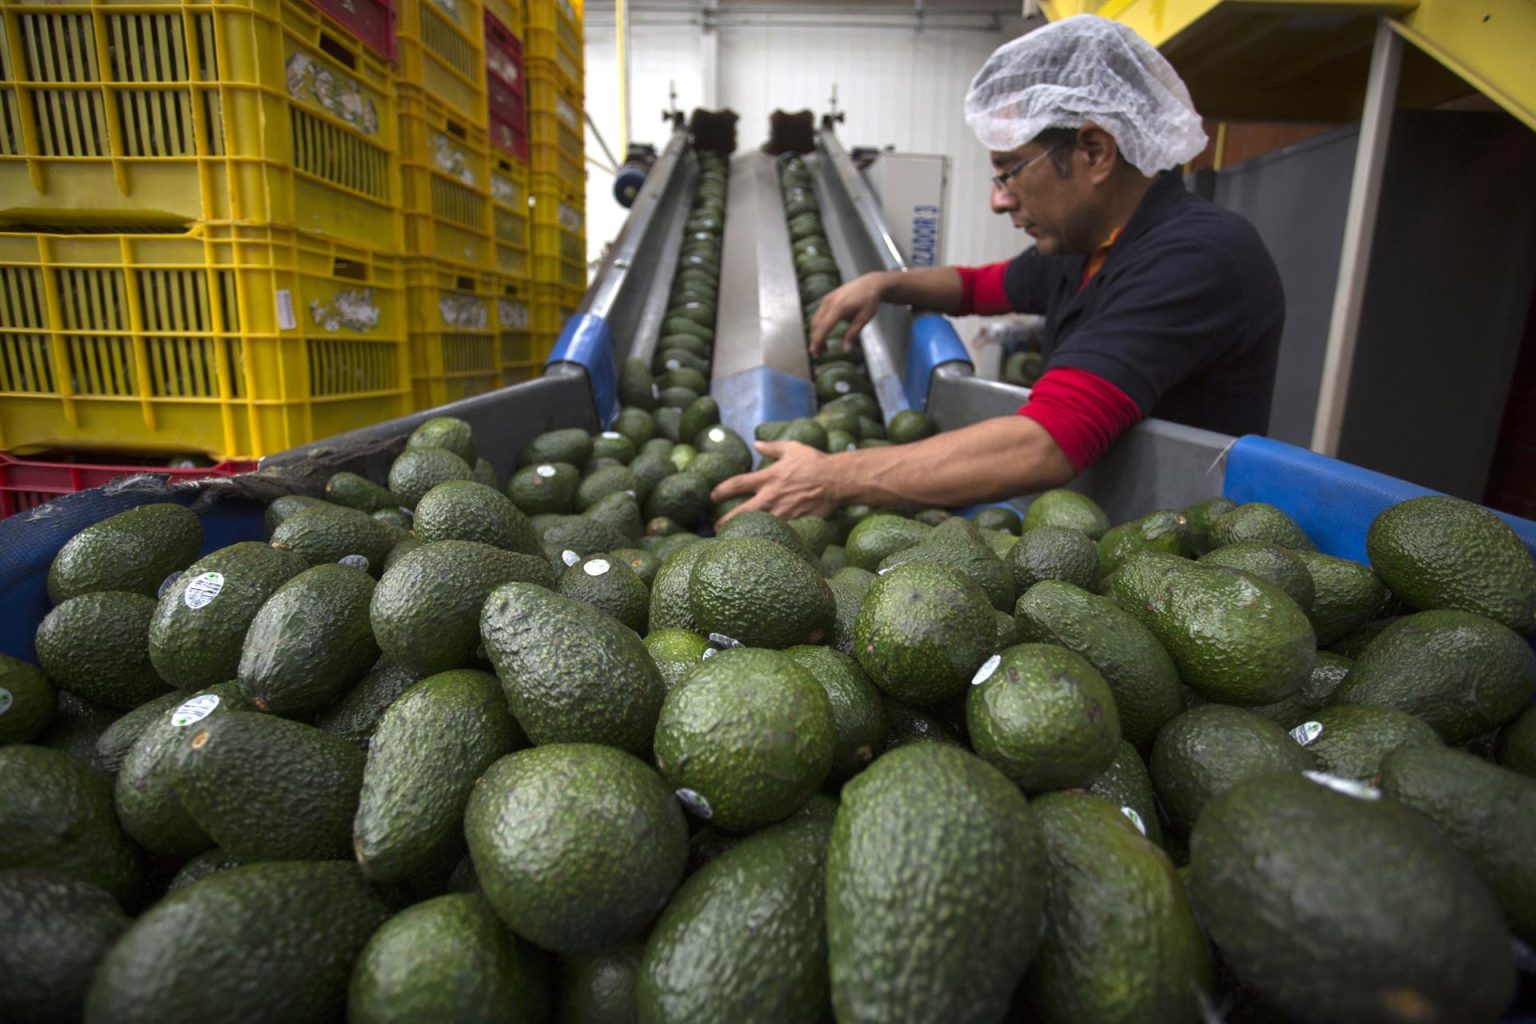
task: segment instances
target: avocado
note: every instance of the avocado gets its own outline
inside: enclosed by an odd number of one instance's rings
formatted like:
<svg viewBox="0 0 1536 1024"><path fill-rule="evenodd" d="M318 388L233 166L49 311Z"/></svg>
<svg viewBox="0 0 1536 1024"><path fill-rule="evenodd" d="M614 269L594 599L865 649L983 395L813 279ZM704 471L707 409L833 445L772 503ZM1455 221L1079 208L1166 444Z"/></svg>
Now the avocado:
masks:
<svg viewBox="0 0 1536 1024"><path fill-rule="evenodd" d="M788 525L798 536L813 561L821 558L833 543L836 534L833 525L819 517L795 517L788 521Z"/></svg>
<svg viewBox="0 0 1536 1024"><path fill-rule="evenodd" d="M472 428L466 421L450 416L437 416L424 421L408 436L407 449L427 447L447 449L472 467L477 462L479 454Z"/></svg>
<svg viewBox="0 0 1536 1024"><path fill-rule="evenodd" d="M175 690L152 698L118 718L101 734L96 743L96 766L111 774L115 774L138 739L152 722L188 699L193 694L191 690Z"/></svg>
<svg viewBox="0 0 1536 1024"><path fill-rule="evenodd" d="M581 515L605 525L622 534L630 542L637 541L644 533L640 504L634 495L624 491L607 494L584 510Z"/></svg>
<svg viewBox="0 0 1536 1024"><path fill-rule="evenodd" d="M0 665L0 746L12 743L28 743L44 735L52 720L57 697L53 685L44 672L37 666L17 661Z"/></svg>
<svg viewBox="0 0 1536 1024"><path fill-rule="evenodd" d="M619 368L618 394L621 404L647 410L656 408L658 397L658 389L651 373L644 360L632 355L622 361Z"/></svg>
<svg viewBox="0 0 1536 1024"><path fill-rule="evenodd" d="M364 512L339 506L324 509L305 509L290 515L273 532L272 545L297 553L309 566L345 561L377 578L389 553L399 539L394 529ZM360 556L361 562L354 561L351 556Z"/></svg>
<svg viewBox="0 0 1536 1024"><path fill-rule="evenodd" d="M236 677L245 635L258 610L277 589L309 566L302 556L292 551L256 542L242 542L217 550L193 563L158 599L148 630L148 654L158 675L172 686L203 688Z"/></svg>
<svg viewBox="0 0 1536 1024"><path fill-rule="evenodd" d="M1151 778L1144 761L1134 746L1122 739L1117 745L1115 755L1108 769L1088 782L1085 788L1091 794L1112 804L1150 840L1161 847L1163 840L1158 809Z"/></svg>
<svg viewBox="0 0 1536 1024"><path fill-rule="evenodd" d="M541 535L544 548L546 552L552 549L559 553L569 550L579 557L601 554L631 544L631 538L604 522L582 515L567 515L558 517L546 526Z"/></svg>
<svg viewBox="0 0 1536 1024"><path fill-rule="evenodd" d="M797 531L786 522L765 511L755 510L741 513L715 531L718 539L757 537L773 541L793 554L807 561L813 561L816 557Z"/></svg>
<svg viewBox="0 0 1536 1024"><path fill-rule="evenodd" d="M118 712L97 707L68 691L58 690L55 695L55 702L48 726L36 740L37 745L62 751L91 766L102 770L106 767L98 761L96 746L101 736L119 717Z"/></svg>
<svg viewBox="0 0 1536 1024"><path fill-rule="evenodd" d="M1413 716L1393 708L1346 704L1323 708L1311 714L1306 721L1291 729L1291 733L1316 759L1318 769L1330 775L1368 783L1378 772L1383 759L1393 751L1403 746L1428 744L1441 745L1439 737L1432 728Z"/></svg>
<svg viewBox="0 0 1536 1024"><path fill-rule="evenodd" d="M1467 858L1499 903L1512 932L1527 943L1536 939L1536 869L1528 856L1536 841L1536 781L1458 750L1433 743L1399 747L1381 760L1380 785L1383 793L1426 815Z"/></svg>
<svg viewBox="0 0 1536 1024"><path fill-rule="evenodd" d="M720 424L701 429L693 439L693 443L701 456L716 455L724 457L731 470L731 475L750 471L753 463L752 451L745 441L731 428Z"/></svg>
<svg viewBox="0 0 1536 1024"><path fill-rule="evenodd" d="M1018 599L1014 620L1020 642L1057 644L1087 660L1104 680L1113 695L1122 736L1139 747L1150 743L1163 725L1183 709L1179 673L1172 660L1150 631L1109 599L1058 580L1044 580ZM1032 536L1056 528L1042 527L1026 536Z"/></svg>
<svg viewBox="0 0 1536 1024"><path fill-rule="evenodd" d="M1351 630L1328 645L1327 649L1331 652L1351 660L1357 659L1377 636L1390 626L1401 619L1401 614L1379 618L1375 618Z"/></svg>
<svg viewBox="0 0 1536 1024"><path fill-rule="evenodd" d="M560 577L555 590L563 596L585 603L611 616L638 633L645 632L649 613L649 594L645 585L624 562L608 557L597 556L581 560L568 567Z"/></svg>
<svg viewBox="0 0 1536 1024"><path fill-rule="evenodd" d="M644 508L646 516L653 519L664 516L690 528L696 525L704 518L709 506L710 485L703 477L697 474L683 472L669 476L659 481L647 497Z"/></svg>
<svg viewBox="0 0 1536 1024"><path fill-rule="evenodd" d="M832 823L825 819L799 819L762 830L729 849L686 880L673 896L647 938L637 986L640 1020L706 1023L723 1020L776 1019L786 1021L813 1021L825 1018L829 993L825 926L825 860Z"/></svg>
<svg viewBox="0 0 1536 1024"><path fill-rule="evenodd" d="M1465 500L1444 496L1426 496L1401 502L1380 513L1367 531L1366 547L1372 566L1394 593L1419 610L1452 609L1483 615L1525 636L1536 632L1536 561L1514 531L1494 514Z"/></svg>
<svg viewBox="0 0 1536 1024"><path fill-rule="evenodd" d="M720 424L720 413L718 403L712 398L706 395L697 399L684 409L679 429L681 437L697 446L697 438L704 430Z"/></svg>
<svg viewBox="0 0 1536 1024"><path fill-rule="evenodd" d="M279 587L255 615L247 632L238 671L241 689L258 709L284 715L318 711L336 699L367 672L380 655L369 621L369 606L376 584L365 572L342 564L324 564L307 569Z"/></svg>
<svg viewBox="0 0 1536 1024"><path fill-rule="evenodd" d="M966 720L974 751L1029 793L1083 786L1110 766L1121 734L1113 694L1091 662L1069 650L1050 644L1021 644L1006 649L983 664L973 680L966 702Z"/></svg>
<svg viewBox="0 0 1536 1024"><path fill-rule="evenodd" d="M667 785L643 761L620 750L594 744L556 743L514 753L499 760L474 784L465 812L464 831L483 892L501 919L521 937L545 949L561 953L596 952L638 936L666 904L683 875L687 854L687 827L682 812Z"/></svg>
<svg viewBox="0 0 1536 1024"><path fill-rule="evenodd" d="M791 441L805 444L820 451L828 451L828 434L825 427L810 417L801 417L785 423L774 438L758 438L762 440L770 440Z"/></svg>
<svg viewBox="0 0 1536 1024"><path fill-rule="evenodd" d="M569 463L553 462L541 462L518 470L507 484L505 495L524 513L530 516L547 513L568 514L575 511L574 500L580 477L579 469Z"/></svg>
<svg viewBox="0 0 1536 1024"><path fill-rule="evenodd" d="M633 942L596 954L577 954L559 958L559 973L556 984L560 997L560 1024L634 1024L638 1019L636 988L645 945L641 942Z"/></svg>
<svg viewBox="0 0 1536 1024"><path fill-rule="evenodd" d="M636 440L616 429L602 432L593 438L593 462L605 458L610 458L621 464L626 465L631 462L637 453L639 444L648 438ZM592 463L587 467L590 471Z"/></svg>
<svg viewBox="0 0 1536 1024"><path fill-rule="evenodd" d="M930 415L916 410L906 409L898 412L891 418L887 428L889 439L896 444L912 443L933 436L937 431L937 426ZM986 524L978 522L978 526Z"/></svg>
<svg viewBox="0 0 1536 1024"><path fill-rule="evenodd" d="M1358 783L1294 771L1253 777L1212 802L1194 830L1186 879L1196 912L1227 965L1241 981L1290 1018L1353 1024L1418 1020L1495 1021L1515 990L1510 943L1496 903L1470 865L1429 821L1408 807Z"/></svg>
<svg viewBox="0 0 1536 1024"><path fill-rule="evenodd" d="M888 556L898 551L916 546L932 532L932 527L901 516L887 513L876 513L859 522L848 534L846 546L849 564L873 573Z"/></svg>
<svg viewBox="0 0 1536 1024"><path fill-rule="evenodd" d="M643 641L659 672L667 692L674 688L703 661L707 652L714 650L705 638L695 633L680 629L661 629L648 631Z"/></svg>
<svg viewBox="0 0 1536 1024"><path fill-rule="evenodd" d="M362 752L342 738L312 726L253 711L232 711L205 719L184 731L175 756L172 785L192 819L226 852L242 862L341 859L351 850L351 823L356 811L364 761Z"/></svg>
<svg viewBox="0 0 1536 1024"><path fill-rule="evenodd" d="M488 595L499 585L517 580L552 587L555 576L544 560L473 541L450 540L427 544L404 557L384 575L373 592L368 611L371 631L385 655L421 676L469 665L480 642L478 616Z"/></svg>
<svg viewBox="0 0 1536 1024"><path fill-rule="evenodd" d="M1097 545L1080 530L1050 525L1042 525L1026 532L1010 550L1004 561L1013 575L1016 593L1021 596L1041 580L1061 580L1088 591L1096 590L1098 583L1098 560Z"/></svg>
<svg viewBox="0 0 1536 1024"><path fill-rule="evenodd" d="M1310 770L1315 767L1315 758L1282 727L1247 710L1219 704L1202 704L1185 711L1166 724L1156 738L1148 764L1152 781L1164 812L1178 834L1187 835L1211 801L1243 781L1271 772Z"/></svg>
<svg viewBox="0 0 1536 1024"><path fill-rule="evenodd" d="M1237 504L1229 499L1217 496L1201 500L1183 509L1181 513L1185 518L1188 525L1188 539L1192 554L1198 557L1213 549L1209 533L1211 521L1218 516L1237 508Z"/></svg>
<svg viewBox="0 0 1536 1024"><path fill-rule="evenodd" d="M1061 526L1078 530L1094 541L1099 541L1110 528L1108 517L1098 504L1085 495L1063 489L1052 489L1036 495L1026 510L1022 525L1024 533L1045 525Z"/></svg>
<svg viewBox="0 0 1536 1024"><path fill-rule="evenodd" d="M1244 541L1264 542L1295 550L1315 550L1315 546L1297 524L1279 508L1261 501L1243 504L1210 519L1208 531L1209 544L1216 548Z"/></svg>
<svg viewBox="0 0 1536 1024"><path fill-rule="evenodd" d="M472 670L452 670L427 677L410 688L383 713L369 745L354 822L350 823L353 853L366 876L376 881L404 881L457 858L464 804L476 779L495 761L513 750L521 735L512 720L498 680L490 674Z"/></svg>
<svg viewBox="0 0 1536 1024"><path fill-rule="evenodd" d="M1290 730L1311 718L1317 710L1327 707L1332 701L1333 694L1347 676L1351 663L1349 659L1328 651L1319 651L1313 671L1308 680L1293 694L1274 704L1254 706L1250 710Z"/></svg>
<svg viewBox="0 0 1536 1024"><path fill-rule="evenodd" d="M664 556L651 587L649 626L650 631L673 628L703 633L691 612L689 592L691 576L694 565L701 556L708 552L715 542L711 540L700 543L690 543Z"/></svg>
<svg viewBox="0 0 1536 1024"><path fill-rule="evenodd" d="M1498 734L1496 748L1498 762L1504 766L1527 776L1536 777L1536 708L1529 707L1508 723Z"/></svg>
<svg viewBox="0 0 1536 1024"><path fill-rule="evenodd" d="M1311 578L1314 596L1311 608L1306 608L1321 646L1334 643L1379 615L1388 596L1385 586L1370 568L1359 563L1311 551L1300 550L1291 552L1304 566Z"/></svg>
<svg viewBox="0 0 1536 1024"><path fill-rule="evenodd" d="M648 411L634 407L623 407L613 423L613 431L621 435L630 442L635 454L647 442L657 436L656 424ZM634 457L633 453L630 459L620 461L632 462ZM597 446L596 441L594 445L595 451Z"/></svg>
<svg viewBox="0 0 1536 1024"><path fill-rule="evenodd" d="M248 865L221 871L166 897L135 921L102 961L86 1001L86 1020L135 1024L184 1024L229 1018L235 1006L242 1020L258 1024L321 1024L341 1017L354 958L387 915L384 905L353 864L339 862L275 862ZM210 951L217 951L222 969L210 977Z"/></svg>
<svg viewBox="0 0 1536 1024"><path fill-rule="evenodd" d="M448 540L474 541L517 553L538 556L542 551L539 539L527 517L513 502L494 489L471 481L450 481L436 486L424 494L416 505L414 533L425 543Z"/></svg>
<svg viewBox="0 0 1536 1024"><path fill-rule="evenodd" d="M365 751L379 720L390 705L403 693L421 679L421 674L399 664L385 655L380 658L364 677L338 700L314 718L317 726L342 737Z"/></svg>
<svg viewBox="0 0 1536 1024"><path fill-rule="evenodd" d="M898 1020L994 1021L1003 1019L1013 989L1037 950L1043 919L1045 860L1038 826L1023 795L1005 776L970 753L941 743L918 742L890 750L844 786L829 845L826 868L828 961L834 1013L841 1024Z"/></svg>
<svg viewBox="0 0 1536 1024"><path fill-rule="evenodd" d="M215 845L204 829L195 821L174 788L177 752L190 734L192 727L212 716L253 707L234 681L216 685L191 695L148 725L124 758L116 779L113 796L116 812L125 832L141 845L154 852L164 854L195 854Z"/></svg>
<svg viewBox="0 0 1536 1024"><path fill-rule="evenodd" d="M748 831L785 818L807 800L824 781L832 765L836 742L832 709L827 693L815 677L792 659L776 651L746 648L724 650L695 669L682 684L668 692L655 727L655 761L661 774L693 814L729 831Z"/></svg>
<svg viewBox="0 0 1536 1024"><path fill-rule="evenodd" d="M331 509L339 506L322 499L299 494L286 494L273 499L267 506L263 513L263 523L266 534L269 538L280 524L289 517L300 511L312 509Z"/></svg>
<svg viewBox="0 0 1536 1024"><path fill-rule="evenodd" d="M96 705L127 711L170 689L154 669L148 649L148 629L155 610L155 599L136 593L117 591L94 591L64 600L44 617L36 633L36 649L41 668L55 684Z"/></svg>
<svg viewBox="0 0 1536 1024"><path fill-rule="evenodd" d="M1398 708L1425 721L1448 743L1459 743L1495 729L1522 712L1536 692L1536 656L1524 639L1498 622L1467 611L1437 610L1407 615L1380 633L1353 664L1331 700L1335 704L1366 704Z"/></svg>
<svg viewBox="0 0 1536 1024"><path fill-rule="evenodd" d="M240 862L221 849L214 847L189 859L175 875L167 887L167 894L178 891L194 883L219 872L240 866Z"/></svg>
<svg viewBox="0 0 1536 1024"><path fill-rule="evenodd" d="M1316 659L1316 639L1307 617L1285 593L1268 581L1207 563L1196 562L1147 551L1130 559L1120 568L1111 584L1114 601L1147 627L1172 658L1183 680L1208 700L1244 705L1272 703L1297 691L1310 675Z"/></svg>
<svg viewBox="0 0 1536 1024"><path fill-rule="evenodd" d="M113 810L112 783L106 774L60 751L26 744L13 744L0 749L0 872L15 868L50 868L101 888L121 900L132 893L139 869L134 849L127 840Z"/></svg>
<svg viewBox="0 0 1536 1024"><path fill-rule="evenodd" d="M996 617L984 591L960 570L928 561L914 561L883 574L871 585L854 625L855 658L874 683L886 693L909 703L930 704L961 693L991 652L996 632Z"/></svg>
<svg viewBox="0 0 1536 1024"><path fill-rule="evenodd" d="M861 771L883 748L887 732L886 706L879 691L851 656L831 648L815 645L798 645L783 652L820 683L830 702L835 743L829 778L840 783Z"/></svg>
<svg viewBox="0 0 1536 1024"><path fill-rule="evenodd" d="M1187 523L1179 513L1171 510L1160 510L1114 527L1105 532L1097 544L1099 577L1107 578L1132 556L1143 551L1163 552L1170 555L1187 556L1190 552Z"/></svg>
<svg viewBox="0 0 1536 1024"><path fill-rule="evenodd" d="M1240 541L1215 548L1200 557L1199 561L1244 571L1273 583L1288 595L1305 614L1312 618L1315 593L1314 579L1306 563L1290 549L1265 541ZM1325 642L1319 636L1319 643Z"/></svg>
<svg viewBox="0 0 1536 1024"><path fill-rule="evenodd" d="M343 471L333 474L327 481L324 488L325 499L330 502L370 514L380 511L398 509L400 502L388 489L356 473Z"/></svg>
<svg viewBox="0 0 1536 1024"><path fill-rule="evenodd" d="M467 1021L515 1020L537 1022L547 1020L549 996L539 953L508 933L481 895L449 894L419 903L390 918L371 937L358 956L348 989L348 1020L354 1024L402 1024L424 1020Z"/></svg>
<svg viewBox="0 0 1536 1024"><path fill-rule="evenodd" d="M167 575L185 568L197 557L203 542L202 526L194 514L183 506L167 503L153 503L136 507L87 526L64 544L49 566L46 587L50 600L56 604L83 594L101 591L124 591L154 598Z"/></svg>
<svg viewBox="0 0 1536 1024"><path fill-rule="evenodd" d="M500 492L502 487L501 481L494 466L486 458L480 457L473 463L473 479L477 482L489 487L493 490Z"/></svg>
<svg viewBox="0 0 1536 1024"><path fill-rule="evenodd" d="M850 656L856 656L854 629L864 598L877 577L871 572L851 566L845 566L833 572L828 578L828 585L833 594L835 609L833 626L826 640L827 646Z"/></svg>
<svg viewBox="0 0 1536 1024"><path fill-rule="evenodd" d="M519 466L528 466L543 463L566 463L578 469L583 468L592 455L593 443L591 435L585 430L578 428L564 428L539 434L523 448L519 456Z"/></svg>
<svg viewBox="0 0 1536 1024"><path fill-rule="evenodd" d="M388 489L398 497L403 508L414 509L418 501L435 486L450 481L473 481L474 475L470 464L447 449L434 447L406 448L392 463L388 476Z"/></svg>
<svg viewBox="0 0 1536 1024"><path fill-rule="evenodd" d="M831 590L811 563L775 541L757 537L718 539L693 562L688 585L688 607L700 633L722 634L748 646L781 648L797 644L818 642L828 635L836 609Z"/></svg>
<svg viewBox="0 0 1536 1024"><path fill-rule="evenodd" d="M604 743L635 754L648 752L665 691L659 672L637 634L598 609L532 584L513 582L498 587L486 598L480 617L481 638L504 688L510 710L531 741L537 743Z"/></svg>
<svg viewBox="0 0 1536 1024"><path fill-rule="evenodd" d="M103 889L57 870L38 867L0 870L0 921L5 922L6 942L0 946L0 1018L15 1024L42 1024L78 1020L90 981L101 959L130 922L115 899Z"/></svg>
<svg viewBox="0 0 1536 1024"><path fill-rule="evenodd" d="M1016 596L1012 573L986 543L973 525L962 517L951 517L937 527L917 545L892 553L880 562L879 571L885 571L914 560L923 560L953 567L964 573L980 586L995 609L1011 613Z"/></svg>
<svg viewBox="0 0 1536 1024"><path fill-rule="evenodd" d="M1030 812L1040 826L1045 854L1045 926L1039 952L1022 987L1034 1012L1029 1019L1048 1024L1097 1024L1101 1022L1198 1020L1213 978L1206 943L1180 878L1170 859L1115 807L1077 791L1046 794L1032 803Z"/></svg>

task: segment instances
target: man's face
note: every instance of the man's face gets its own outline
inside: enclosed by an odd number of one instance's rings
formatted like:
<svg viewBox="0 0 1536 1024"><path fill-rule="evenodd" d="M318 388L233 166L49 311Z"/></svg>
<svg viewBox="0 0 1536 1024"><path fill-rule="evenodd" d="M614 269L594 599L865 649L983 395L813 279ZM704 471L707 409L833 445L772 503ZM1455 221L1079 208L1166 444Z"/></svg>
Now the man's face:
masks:
<svg viewBox="0 0 1536 1024"><path fill-rule="evenodd" d="M1050 156L1052 150L1038 142L1032 141L1010 151L992 151L991 161L996 174L992 181L990 205L993 212L1008 215L1012 223L1032 236L1039 251L1045 254L1059 254L1079 251L1073 246L1083 244L1075 237L1079 217L1074 177L1062 178Z"/></svg>

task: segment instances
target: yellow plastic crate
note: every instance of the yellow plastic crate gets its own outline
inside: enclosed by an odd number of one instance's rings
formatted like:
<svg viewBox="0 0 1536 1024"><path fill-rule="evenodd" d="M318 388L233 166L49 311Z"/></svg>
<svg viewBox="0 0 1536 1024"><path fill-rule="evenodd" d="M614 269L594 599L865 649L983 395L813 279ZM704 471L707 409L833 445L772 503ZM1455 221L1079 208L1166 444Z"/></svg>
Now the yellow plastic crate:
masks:
<svg viewBox="0 0 1536 1024"><path fill-rule="evenodd" d="M412 388L416 410L427 409L493 390L501 385L500 340L496 319L497 277L486 270L426 259L413 259L406 262L407 302L410 331Z"/></svg>
<svg viewBox="0 0 1536 1024"><path fill-rule="evenodd" d="M387 251L398 251L401 241L396 102L390 66L307 4L287 0L170 0L130 4L85 0L53 4L0 0L0 226L17 231L86 225L183 230L200 220L274 224Z"/></svg>
<svg viewBox="0 0 1536 1024"><path fill-rule="evenodd" d="M536 338L532 325L532 284L525 280L502 277L498 282L500 290L497 297L496 314L500 340L500 359L504 386L541 377L544 364L555 339L547 334Z"/></svg>
<svg viewBox="0 0 1536 1024"><path fill-rule="evenodd" d="M462 116L480 122L485 104L485 67L483 9L481 0L402 0L398 9L397 57L400 69L399 82L424 90Z"/></svg>
<svg viewBox="0 0 1536 1024"><path fill-rule="evenodd" d="M584 195L566 186L563 181L535 174L532 180L532 235L533 277L536 284L555 285L580 291L587 286Z"/></svg>
<svg viewBox="0 0 1536 1024"><path fill-rule="evenodd" d="M515 278L530 278L532 271L530 248L530 202L528 166L503 154L493 153L493 166L491 172L491 186L495 243L495 268L499 273Z"/></svg>
<svg viewBox="0 0 1536 1024"><path fill-rule="evenodd" d="M416 257L430 257L482 268L492 266L491 156L487 136L477 121L467 120L425 94L402 86L400 94L401 109L402 171L407 253Z"/></svg>
<svg viewBox="0 0 1536 1024"><path fill-rule="evenodd" d="M0 450L22 453L54 447L175 453L202 452L217 460L254 458L410 411L409 373L402 259L282 228L207 224L183 234L0 234Z"/></svg>
<svg viewBox="0 0 1536 1024"><path fill-rule="evenodd" d="M581 290L535 283L532 287L530 304L532 333L535 346L547 345L546 354L558 338L567 320L575 314L584 294Z"/></svg>
<svg viewBox="0 0 1536 1024"><path fill-rule="evenodd" d="M585 179L583 98L580 90L559 81L545 69L530 64L527 74L530 166L534 174L556 177L579 188Z"/></svg>
<svg viewBox="0 0 1536 1024"><path fill-rule="evenodd" d="M526 57L533 61L549 62L573 85L579 89L583 82L583 24L581 6L569 0L527 0L527 34L524 40Z"/></svg>

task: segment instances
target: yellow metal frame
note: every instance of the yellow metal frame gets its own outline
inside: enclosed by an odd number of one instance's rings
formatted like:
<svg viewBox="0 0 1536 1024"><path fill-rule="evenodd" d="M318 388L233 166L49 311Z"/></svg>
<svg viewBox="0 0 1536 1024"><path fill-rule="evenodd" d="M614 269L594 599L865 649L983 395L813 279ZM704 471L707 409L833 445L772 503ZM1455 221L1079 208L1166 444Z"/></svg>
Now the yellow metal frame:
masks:
<svg viewBox="0 0 1536 1024"><path fill-rule="evenodd" d="M1536 74L1531 71L1531 54L1536 45L1536 4L1528 0L1482 0L1474 5L1463 0L1421 0L1416 9L1390 22L1396 32L1447 67L1529 127L1536 131Z"/></svg>

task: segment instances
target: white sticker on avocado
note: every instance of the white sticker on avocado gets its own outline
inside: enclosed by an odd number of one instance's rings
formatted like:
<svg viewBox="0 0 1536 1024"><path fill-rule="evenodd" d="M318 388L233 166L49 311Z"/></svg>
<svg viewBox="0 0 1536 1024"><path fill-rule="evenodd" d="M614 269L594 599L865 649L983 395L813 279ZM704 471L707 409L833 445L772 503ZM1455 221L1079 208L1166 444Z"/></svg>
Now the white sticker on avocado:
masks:
<svg viewBox="0 0 1536 1024"><path fill-rule="evenodd" d="M596 577L606 574L610 568L610 563L602 559L595 559L586 563L583 567L584 572L590 576Z"/></svg>
<svg viewBox="0 0 1536 1024"><path fill-rule="evenodd" d="M1381 791L1367 784L1316 771L1306 770L1301 773L1310 780L1344 795L1359 799L1373 801L1380 799Z"/></svg>
<svg viewBox="0 0 1536 1024"><path fill-rule="evenodd" d="M580 556L573 550L568 549L562 552L561 558L565 565L570 566L577 564L580 560Z"/></svg>
<svg viewBox="0 0 1536 1024"><path fill-rule="evenodd" d="M714 443L720 443L724 441L726 437L724 430L719 427L715 427L708 432L707 436L710 441Z"/></svg>
<svg viewBox="0 0 1536 1024"><path fill-rule="evenodd" d="M222 590L225 580L223 574L215 571L200 574L189 583L183 595L184 604L191 609L200 609L212 602Z"/></svg>
<svg viewBox="0 0 1536 1024"><path fill-rule="evenodd" d="M680 368L680 362L677 358L667 359L664 365L667 370L674 370Z"/></svg>
<svg viewBox="0 0 1536 1024"><path fill-rule="evenodd" d="M707 635L710 642L720 648L735 648L745 646L740 642L724 634L711 632Z"/></svg>
<svg viewBox="0 0 1536 1024"><path fill-rule="evenodd" d="M369 571L370 563L366 556L359 554L350 554L338 560L339 564L354 568L364 572Z"/></svg>
<svg viewBox="0 0 1536 1024"><path fill-rule="evenodd" d="M1140 814L1134 809L1128 806L1122 806L1120 809L1122 814L1133 824L1144 837L1148 834L1144 822Z"/></svg>
<svg viewBox="0 0 1536 1024"><path fill-rule="evenodd" d="M651 389L653 398L659 399L661 391L659 384L652 382Z"/></svg>
<svg viewBox="0 0 1536 1024"><path fill-rule="evenodd" d="M719 652L717 648L709 647L704 650L701 654L701 660L706 660L718 654Z"/></svg>
<svg viewBox="0 0 1536 1024"><path fill-rule="evenodd" d="M605 439L614 440L620 439L623 435L615 431L605 431L600 436Z"/></svg>
<svg viewBox="0 0 1536 1024"><path fill-rule="evenodd" d="M0 715L3 715L10 710L14 702L13 694L7 689L0 687Z"/></svg>
<svg viewBox="0 0 1536 1024"><path fill-rule="evenodd" d="M548 464L541 464L534 470L539 477L546 479L554 477L557 472L554 467Z"/></svg>
<svg viewBox="0 0 1536 1024"><path fill-rule="evenodd" d="M854 443L850 443L845 446L844 451L852 451L857 450L857 445Z"/></svg>
<svg viewBox="0 0 1536 1024"><path fill-rule="evenodd" d="M675 791L675 796L690 811L704 820L712 820L713 812L712 808L704 796L689 788L680 788Z"/></svg>
<svg viewBox="0 0 1536 1024"><path fill-rule="evenodd" d="M980 685L992 676L1000 665L1000 654L994 654L982 664L973 677L971 685Z"/></svg>
<svg viewBox="0 0 1536 1024"><path fill-rule="evenodd" d="M202 720L208 716L220 703L220 698L214 694L206 694L193 698L180 706L174 711L171 717L171 724L175 727L184 727Z"/></svg>
<svg viewBox="0 0 1536 1024"><path fill-rule="evenodd" d="M183 575L181 571L176 571L168 575L162 582L157 590L156 597L158 599L162 597L176 582Z"/></svg>
<svg viewBox="0 0 1536 1024"><path fill-rule="evenodd" d="M839 380L834 383L833 387L834 391L841 395L850 393L852 387L849 381L843 380Z"/></svg>
<svg viewBox="0 0 1536 1024"><path fill-rule="evenodd" d="M1323 733L1324 727L1321 723L1314 720L1305 722L1290 730L1290 734L1301 746L1307 746Z"/></svg>

